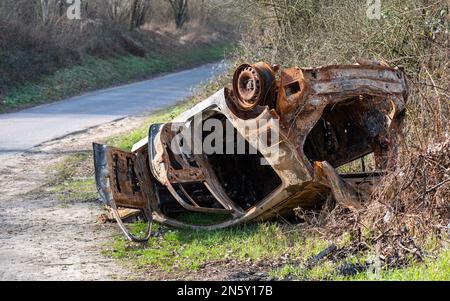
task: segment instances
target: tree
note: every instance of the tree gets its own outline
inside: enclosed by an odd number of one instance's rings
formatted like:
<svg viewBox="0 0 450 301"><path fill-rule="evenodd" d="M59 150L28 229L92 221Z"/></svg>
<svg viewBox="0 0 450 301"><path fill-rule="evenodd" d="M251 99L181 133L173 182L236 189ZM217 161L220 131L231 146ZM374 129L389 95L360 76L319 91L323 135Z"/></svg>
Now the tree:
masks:
<svg viewBox="0 0 450 301"><path fill-rule="evenodd" d="M145 23L145 19L147 11L149 8L150 4L150 0L133 0L131 6L131 12L130 29L133 30L131 29L137 28Z"/></svg>
<svg viewBox="0 0 450 301"><path fill-rule="evenodd" d="M66 8L66 0L40 0L40 5L42 18L42 22L44 26L50 25L51 22L55 20L53 19L58 16L60 17L65 16Z"/></svg>
<svg viewBox="0 0 450 301"><path fill-rule="evenodd" d="M182 28L183 24L184 25L188 18L188 0L167 0L170 2L174 16L177 29L178 28Z"/></svg>
<svg viewBox="0 0 450 301"><path fill-rule="evenodd" d="M49 18L49 0L43 0L39 1L41 2L42 20L43 24L46 25L48 24Z"/></svg>
<svg viewBox="0 0 450 301"><path fill-rule="evenodd" d="M112 20L117 21L122 21L122 13L123 9L121 4L124 4L119 0L110 0L103 3L103 4L107 6L108 10L108 12Z"/></svg>
<svg viewBox="0 0 450 301"><path fill-rule="evenodd" d="M61 18L65 13L65 8L66 4L64 0L58 0L57 7L58 5L58 14Z"/></svg>

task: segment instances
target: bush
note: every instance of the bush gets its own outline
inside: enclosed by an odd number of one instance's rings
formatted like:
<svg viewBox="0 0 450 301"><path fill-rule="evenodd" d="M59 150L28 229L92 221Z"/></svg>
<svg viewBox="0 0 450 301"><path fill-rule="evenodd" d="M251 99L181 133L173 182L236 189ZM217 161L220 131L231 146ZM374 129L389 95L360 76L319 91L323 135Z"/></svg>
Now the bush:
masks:
<svg viewBox="0 0 450 301"><path fill-rule="evenodd" d="M423 257L422 249L427 240L434 236L443 237L448 236L448 218L450 211L447 200L450 192L448 173L449 163L449 149L450 69L449 60L450 48L449 1L407 0L382 1L381 20L371 20L366 15L366 1L352 0L275 0L262 2L253 0L243 5L243 11L247 11L248 28L242 39L240 49L235 60L254 62L263 60L284 65L315 66L331 64L355 63L356 58L374 59L387 62L391 66L404 66L409 77L410 91L402 138L399 142L399 150L397 170L391 172L377 189L370 199L366 201L367 207L356 213L345 208L336 207L330 212L322 212L320 220L324 220L325 224L309 226L324 228L322 232L331 235L340 235L352 228L356 238L361 240L361 233L373 233L366 237L370 243L378 242L379 251L396 262L404 262L405 257L398 254L410 253L419 258ZM385 216L392 216L392 222L387 224L382 221ZM429 153L434 149L440 150L435 154ZM379 240L373 240L378 235Z"/></svg>

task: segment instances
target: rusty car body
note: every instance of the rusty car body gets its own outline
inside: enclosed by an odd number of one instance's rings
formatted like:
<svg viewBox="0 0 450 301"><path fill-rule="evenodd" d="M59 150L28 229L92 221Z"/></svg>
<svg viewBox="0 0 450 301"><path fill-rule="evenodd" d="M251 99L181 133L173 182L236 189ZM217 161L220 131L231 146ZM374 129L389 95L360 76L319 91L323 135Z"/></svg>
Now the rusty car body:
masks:
<svg viewBox="0 0 450 301"><path fill-rule="evenodd" d="M137 238L129 233L121 220L117 207L141 209L149 221L153 220L170 226L200 229L217 229L251 221L265 220L292 215L295 208L318 209L330 198L351 208L358 208L387 168L395 164L395 152L408 94L406 76L402 68L393 68L379 63L366 61L353 65L335 65L313 68L296 67L279 70L279 66L262 62L251 65L243 64L235 70L232 89L224 88L189 109L169 123L150 125L148 138L136 144L130 153L106 145L94 144L94 156L97 187L102 200L111 207L120 226L129 240L144 240L150 237L150 222L145 237ZM231 124L235 135L244 140L246 148L255 151L243 154L219 152L214 153L186 153L181 150L185 141L204 140L207 132L201 125L211 118ZM373 170L348 173L339 173L336 168L373 153L375 166ZM192 223L182 217L187 212L218 216L214 222L207 224ZM260 143L262 136L277 137L276 145ZM248 128L245 122L265 120L254 128ZM277 149L277 156L272 155L275 145ZM196 136L188 133L201 132ZM175 153L173 146L180 148Z"/></svg>

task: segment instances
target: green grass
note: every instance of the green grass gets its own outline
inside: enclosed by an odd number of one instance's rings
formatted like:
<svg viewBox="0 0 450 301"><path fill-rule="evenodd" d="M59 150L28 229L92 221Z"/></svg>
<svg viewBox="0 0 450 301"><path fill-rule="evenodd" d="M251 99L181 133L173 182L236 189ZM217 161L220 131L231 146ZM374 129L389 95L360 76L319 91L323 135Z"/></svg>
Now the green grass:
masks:
<svg viewBox="0 0 450 301"><path fill-rule="evenodd" d="M78 154L69 155L65 157L59 162L50 166L47 171L49 175L48 178L49 187L48 192L55 195L57 199L65 203L76 201L88 201L98 199L94 177L83 170L83 166L90 163L92 158L87 153L76 153Z"/></svg>
<svg viewBox="0 0 450 301"><path fill-rule="evenodd" d="M100 59L91 57L87 58L83 64L61 69L51 75L42 77L38 80L26 83L13 87L9 87L0 107L0 112L2 112L47 102L79 94L80 92L93 90L148 77L153 75L189 67L203 63L219 60L223 58L225 49L229 45L220 43L214 46L205 46L187 51L178 53L174 53L169 56L157 55L152 55L145 58L130 56L106 59Z"/></svg>
<svg viewBox="0 0 450 301"><path fill-rule="evenodd" d="M447 247L440 254L437 259L427 257L424 262L418 262L411 259L409 264L406 268L386 269L382 269L377 272L370 268L365 271L356 274L352 276L343 276L338 273L338 267L345 262L356 264L356 263L363 264L370 260L373 256L368 252L356 255L352 255L341 262L333 262L327 259L311 269L307 269L297 266L288 264L280 269L272 271L272 275L275 277L283 278L289 275L294 277L294 279L305 280L326 280L349 281L390 281L394 280L405 281L450 281L450 251Z"/></svg>
<svg viewBox="0 0 450 301"><path fill-rule="evenodd" d="M58 200L65 202L82 201L89 201L98 199L95 181L93 177L91 177L86 179L70 180L61 184L52 187L51 192L57 195Z"/></svg>
<svg viewBox="0 0 450 301"><path fill-rule="evenodd" d="M422 280L435 281L450 281L450 250L446 249L436 260L430 259L426 259L424 264L414 263L411 266L404 269L398 269L390 271L383 271L381 274L380 280L391 280L414 281ZM355 277L357 279L359 278Z"/></svg>
<svg viewBox="0 0 450 301"><path fill-rule="evenodd" d="M430 258L426 258L423 263L412 261L408 267L388 270L382 270L378 273L374 273L373 271L363 272L351 277L336 277L337 280L366 280L411 281L450 281L450 250L447 248L441 252L437 259Z"/></svg>
<svg viewBox="0 0 450 301"><path fill-rule="evenodd" d="M202 230L173 229L160 225L156 225L155 230L159 227L164 229L164 237L153 237L146 245L136 245L128 242L121 238L116 239L107 254L117 258L131 260L140 268L151 266L167 272L179 271L196 271L204 264L208 262L226 259L234 259L242 261L251 261L272 260L287 253L306 260L310 256L320 251L327 246L328 242L313 236L307 237L303 236L300 231L286 231L286 226L275 223L259 223L219 230L210 231ZM135 233L143 230L146 224L140 223L133 225Z"/></svg>
<svg viewBox="0 0 450 301"><path fill-rule="evenodd" d="M137 271L151 269L170 273L179 272L185 275L195 274L203 265L209 262L228 259L243 263L271 262L275 262L283 256L289 255L290 261L278 268L273 268L267 271L273 278L284 279L288 277L298 280L407 280L450 280L450 250L444 249L436 260L429 258L423 263L413 262L407 267L402 269L381 270L376 274L372 268L352 276L344 276L338 273L338 267L344 263L363 264L374 258L371 251L351 255L339 262L324 259L312 268L307 268L306 264L310 258L326 248L331 242L315 235L304 233L298 226L269 222L264 223L250 224L214 231L179 229L174 229L158 224L154 225L154 231L162 230L162 237L153 237L147 244L139 244L131 243L120 237L113 241L105 254L114 257L135 267ZM346 234L334 241L339 247L351 243ZM143 231L146 224L141 222L130 225L133 232L138 233ZM195 215L188 214L180 218L189 221L197 221L204 219Z"/></svg>
<svg viewBox="0 0 450 301"><path fill-rule="evenodd" d="M77 153L75 154L69 155L65 157L60 161L52 165L47 168L47 173L49 176L49 182L53 184L60 184L76 176L78 172L79 166L88 159L88 155L85 153Z"/></svg>

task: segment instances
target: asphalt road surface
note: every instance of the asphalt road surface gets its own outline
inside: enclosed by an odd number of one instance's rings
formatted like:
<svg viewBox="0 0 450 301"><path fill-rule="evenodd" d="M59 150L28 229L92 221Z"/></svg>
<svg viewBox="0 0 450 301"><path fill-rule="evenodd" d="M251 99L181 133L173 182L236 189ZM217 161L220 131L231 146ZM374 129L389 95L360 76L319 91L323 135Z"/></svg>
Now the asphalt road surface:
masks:
<svg viewBox="0 0 450 301"><path fill-rule="evenodd" d="M144 81L108 89L96 91L72 98L24 110L16 113L0 114L0 155L19 153L26 151L33 147L42 143L68 134L132 115L151 112L174 104L187 98L199 84L208 80L215 74L223 70L224 64L209 64L196 68L174 73Z"/></svg>

